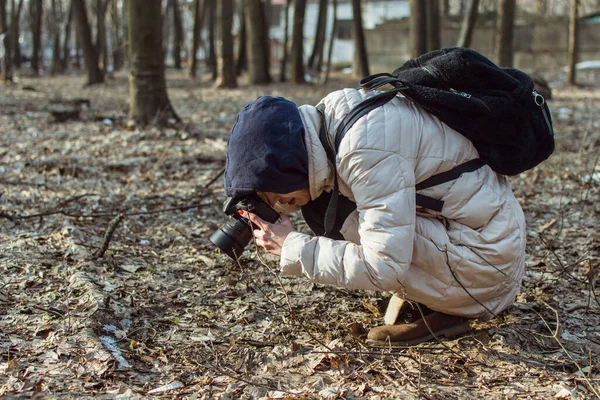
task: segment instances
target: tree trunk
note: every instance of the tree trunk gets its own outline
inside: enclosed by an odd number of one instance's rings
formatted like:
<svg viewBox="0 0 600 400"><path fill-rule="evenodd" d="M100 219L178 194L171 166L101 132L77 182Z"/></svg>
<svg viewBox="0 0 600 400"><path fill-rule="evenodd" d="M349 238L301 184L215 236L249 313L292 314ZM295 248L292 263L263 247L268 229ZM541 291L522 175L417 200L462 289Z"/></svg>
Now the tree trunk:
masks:
<svg viewBox="0 0 600 400"><path fill-rule="evenodd" d="M362 15L361 0L352 0L353 20L352 32L354 43L354 47L353 68L354 76L360 78L370 75L369 71L368 58L367 54L362 21Z"/></svg>
<svg viewBox="0 0 600 400"><path fill-rule="evenodd" d="M18 5L15 5L15 0L12 0L10 33L11 39L11 49L13 61L13 67L18 69L21 65L21 46L19 41L20 35L20 18L24 0L19 0Z"/></svg>
<svg viewBox="0 0 600 400"><path fill-rule="evenodd" d="M327 64L325 73L324 84L327 84L331 68L332 56L333 47L334 41L337 31L337 0L333 0L333 24L330 36L329 46L328 51Z"/></svg>
<svg viewBox="0 0 600 400"><path fill-rule="evenodd" d="M468 8L465 14L462 22L461 29L457 45L459 47L470 47L471 45L472 37L478 14L479 0L469 0Z"/></svg>
<svg viewBox="0 0 600 400"><path fill-rule="evenodd" d="M535 12L542 16L545 16L547 12L547 0L536 0L535 7Z"/></svg>
<svg viewBox="0 0 600 400"><path fill-rule="evenodd" d="M81 67L81 41L79 35L79 29L77 26L77 22L74 23L76 23L75 42L75 50L74 67L79 70ZM73 18L75 19L76 17L74 14ZM78 1L76 0L71 0L74 1Z"/></svg>
<svg viewBox="0 0 600 400"><path fill-rule="evenodd" d="M578 56L578 17L579 0L571 0L570 5L569 28L568 55L568 78L567 80L570 85L576 85L576 67Z"/></svg>
<svg viewBox="0 0 600 400"><path fill-rule="evenodd" d="M441 48L440 27L440 4L439 0L427 0L427 35L426 33L427 41L427 50L430 51L436 50Z"/></svg>
<svg viewBox="0 0 600 400"><path fill-rule="evenodd" d="M9 32L9 28L7 23L8 17L6 10L7 10L7 0L0 0L0 35L5 34L2 44L4 47L4 55L1 67L0 76L0 82L12 81L12 68L11 37Z"/></svg>
<svg viewBox="0 0 600 400"><path fill-rule="evenodd" d="M236 77L236 72L234 58L233 36L231 32L233 20L233 0L219 0L217 10L218 32L219 41L218 42L218 70L217 87L226 88L233 88L237 86Z"/></svg>
<svg viewBox="0 0 600 400"><path fill-rule="evenodd" d="M184 37L181 12L179 5L178 0L168 0L171 1L171 10L173 14L173 44L172 55L174 62L174 69L181 69L181 54Z"/></svg>
<svg viewBox="0 0 600 400"><path fill-rule="evenodd" d="M112 52L113 60L113 70L116 71L120 70L124 64L123 38L121 25L122 19L122 14L119 10L119 0L112 0L111 13L112 28L113 46Z"/></svg>
<svg viewBox="0 0 600 400"><path fill-rule="evenodd" d="M217 71L216 48L215 44L216 36L216 6L217 8L216 0L205 0L209 2L208 9L208 52L207 65L211 72L212 79L215 80L217 77Z"/></svg>
<svg viewBox="0 0 600 400"><path fill-rule="evenodd" d="M282 51L283 52L280 67L280 74L279 79L281 83L287 81L286 74L288 59L289 49L288 51L289 43L289 17L291 4L292 0L286 0L285 11L284 36Z"/></svg>
<svg viewBox="0 0 600 400"><path fill-rule="evenodd" d="M464 16L466 11L466 7L467 5L466 3L470 0L460 0L459 3L459 10L458 15L460 16Z"/></svg>
<svg viewBox="0 0 600 400"><path fill-rule="evenodd" d="M327 18L328 0L319 0L319 4L318 19L316 27L315 40L312 52L307 65L311 69L315 69L318 71L320 71L322 64L323 53L325 40L325 33L327 26Z"/></svg>
<svg viewBox="0 0 600 400"><path fill-rule="evenodd" d="M122 32L123 44L124 42L122 56L123 54L123 66L129 67L129 39L128 41L129 33L128 17L127 6L127 0L124 0L122 4L121 10Z"/></svg>
<svg viewBox="0 0 600 400"><path fill-rule="evenodd" d="M265 41L269 39L265 35L265 31L264 27L266 23L265 19L264 4L261 0L244 0L245 10L247 34L248 63L250 80L251 84L268 84L271 80L269 70L269 60L266 52Z"/></svg>
<svg viewBox="0 0 600 400"><path fill-rule="evenodd" d="M52 22L51 29L53 44L52 60L50 74L54 75L61 72L61 56L60 39L62 20L62 8L60 0L57 5L57 0L51 0Z"/></svg>
<svg viewBox="0 0 600 400"><path fill-rule="evenodd" d="M263 3L263 10L265 22L263 26L264 32L263 34L265 39L263 43L264 48L264 52L267 62L267 70L270 66L271 60L271 49L270 36L271 16L272 12L271 7L271 0L261 0Z"/></svg>
<svg viewBox="0 0 600 400"><path fill-rule="evenodd" d="M40 69L42 42L42 22L43 4L42 0L30 0L31 31L32 33L32 47L31 68L34 75L39 75Z"/></svg>
<svg viewBox="0 0 600 400"><path fill-rule="evenodd" d="M502 67L512 67L513 63L513 31L516 1L514 0L500 0L498 7L498 12L496 24L495 49L495 58L498 65Z"/></svg>
<svg viewBox="0 0 600 400"><path fill-rule="evenodd" d="M410 32L409 34L411 43L411 57L415 58L423 54L427 51L427 40L426 3L424 0L409 0L410 6L409 28Z"/></svg>
<svg viewBox="0 0 600 400"><path fill-rule="evenodd" d="M64 39L63 44L63 51L61 59L61 70L65 72L68 68L70 63L70 44L72 25L73 17L72 0L69 3L68 11L66 16L67 20L65 27Z"/></svg>
<svg viewBox="0 0 600 400"><path fill-rule="evenodd" d="M450 16L450 1L448 0L441 0L441 14L443 18L446 18Z"/></svg>
<svg viewBox="0 0 600 400"><path fill-rule="evenodd" d="M162 52L162 17L160 0L127 0L129 35L129 62L130 66L129 83L130 105L129 118L139 124L144 125L150 124L167 125L169 118L179 120L172 107L167 94L164 64L164 58Z"/></svg>
<svg viewBox="0 0 600 400"><path fill-rule="evenodd" d="M238 53L236 65L236 76L240 76L243 72L248 70L247 42L247 29L245 13L243 4L242 3L239 9L240 17L240 25L238 41Z"/></svg>
<svg viewBox="0 0 600 400"><path fill-rule="evenodd" d="M306 0L295 0L294 9L294 13L292 33L291 58L291 77L290 82L294 84L300 84L305 83L304 71L303 50L304 38L303 33L304 23L306 4Z"/></svg>
<svg viewBox="0 0 600 400"><path fill-rule="evenodd" d="M188 62L189 66L188 70L189 76L193 78L196 76L197 62L197 55L198 49L200 45L200 36L202 27L203 17L202 9L204 9L200 7L200 0L194 0L193 6L194 14L194 19L192 37L192 42L190 48L189 58ZM204 7L207 3L207 0L204 1Z"/></svg>
<svg viewBox="0 0 600 400"><path fill-rule="evenodd" d="M106 71L108 66L107 40L106 33L106 14L109 3L112 0L96 0L97 25L96 40L96 46L98 54L98 62L102 71Z"/></svg>
<svg viewBox="0 0 600 400"><path fill-rule="evenodd" d="M170 40L171 26L171 19L169 18L172 2L171 0L166 0L164 9L164 13L162 14L163 30L162 28L163 34L162 41L163 49L162 53L165 60L165 67L168 63L168 59Z"/></svg>
<svg viewBox="0 0 600 400"><path fill-rule="evenodd" d="M84 61L88 74L88 79L87 86L104 82L104 76L98 64L98 53L96 48L92 41L92 35L90 26L88 20L85 4L85 0L72 0L74 16L77 24L78 38L78 47L82 47Z"/></svg>

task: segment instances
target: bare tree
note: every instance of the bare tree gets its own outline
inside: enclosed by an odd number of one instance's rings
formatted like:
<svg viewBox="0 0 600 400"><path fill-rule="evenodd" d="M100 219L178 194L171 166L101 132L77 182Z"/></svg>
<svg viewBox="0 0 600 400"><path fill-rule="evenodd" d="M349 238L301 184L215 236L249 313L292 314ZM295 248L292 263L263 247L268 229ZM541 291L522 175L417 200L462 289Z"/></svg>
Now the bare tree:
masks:
<svg viewBox="0 0 600 400"><path fill-rule="evenodd" d="M472 37L478 14L479 0L469 0L468 6L462 22L461 29L457 45L459 47L470 47L471 45Z"/></svg>
<svg viewBox="0 0 600 400"><path fill-rule="evenodd" d="M61 72L62 63L61 62L61 48L60 43L63 14L62 7L62 2L59 0L51 0L51 17L49 25L49 30L51 31L53 48L50 74L54 75Z"/></svg>
<svg viewBox="0 0 600 400"><path fill-rule="evenodd" d="M19 0L19 2L15 4L15 0L11 0L11 16L10 29L11 45L11 49L13 60L13 67L20 68L21 64L21 47L19 39L20 37L20 19L24 1L23 0Z"/></svg>
<svg viewBox="0 0 600 400"><path fill-rule="evenodd" d="M265 84L271 81L269 70L269 57L265 44L268 40L268 37L265 37L266 30L264 29L266 22L264 4L261 0L244 0L247 34L248 64L251 84Z"/></svg>
<svg viewBox="0 0 600 400"><path fill-rule="evenodd" d="M294 7L294 12L292 34L291 57L291 73L290 82L296 84L306 83L304 75L305 72L304 67L303 52L304 38L303 33L306 4L306 0L295 0Z"/></svg>
<svg viewBox="0 0 600 400"><path fill-rule="evenodd" d="M110 13L112 25L112 39L113 47L112 45L113 68L116 71L121 69L124 64L124 43L122 29L122 14L121 8L124 7L119 0L112 0L111 5L111 13Z"/></svg>
<svg viewBox="0 0 600 400"><path fill-rule="evenodd" d="M236 75L240 76L243 72L248 70L247 42L247 30L245 13L243 3L239 9L239 15L240 24L238 40L238 51L236 65Z"/></svg>
<svg viewBox="0 0 600 400"><path fill-rule="evenodd" d="M319 0L319 4L318 19L316 27L314 46L307 65L311 69L321 70L322 65L325 40L325 36L327 25L327 20L328 0Z"/></svg>
<svg viewBox="0 0 600 400"><path fill-rule="evenodd" d="M440 32L441 28L440 13L440 0L427 0L426 8L427 14L427 47L428 51L435 50L441 48L441 41Z"/></svg>
<svg viewBox="0 0 600 400"><path fill-rule="evenodd" d="M516 0L499 0L498 11L496 25L495 48L495 58L497 65L505 67L512 67L513 63L513 34L514 20L516 4Z"/></svg>
<svg viewBox="0 0 600 400"><path fill-rule="evenodd" d="M160 0L127 0L128 19L129 59L130 68L129 81L130 109L129 118L139 124L144 125L151 124L166 125L170 119L179 119L172 107L167 94L162 43L162 17Z"/></svg>
<svg viewBox="0 0 600 400"><path fill-rule="evenodd" d="M82 54L81 46L81 42L79 34L79 30L77 21L75 21L76 27L75 41L75 45L74 58L73 65L76 69L80 69L81 67L81 52ZM73 15L73 19L75 20L77 16ZM78 0L72 0L74 2ZM91 35L91 30L90 33Z"/></svg>
<svg viewBox="0 0 600 400"><path fill-rule="evenodd" d="M91 85L104 82L104 75L98 64L98 52L92 40L92 35L90 26L88 20L86 8L85 4L85 0L72 0L73 12L77 24L78 38L78 42L82 49L84 61L88 74L88 80L87 84Z"/></svg>
<svg viewBox="0 0 600 400"><path fill-rule="evenodd" d="M60 70L65 71L68 69L70 57L70 44L72 27L73 15L72 4L72 0L71 0L67 11L66 18L67 18L64 31L64 37L62 49L61 64Z"/></svg>
<svg viewBox="0 0 600 400"><path fill-rule="evenodd" d="M547 12L547 0L536 0L535 8L537 13L541 15L545 15Z"/></svg>
<svg viewBox="0 0 600 400"><path fill-rule="evenodd" d="M96 20L97 24L96 39L96 47L98 54L98 62L100 66L101 70L106 71L108 64L107 42L106 23L106 15L108 6L111 0L96 0Z"/></svg>
<svg viewBox="0 0 600 400"><path fill-rule="evenodd" d="M416 58L427 51L427 37L426 2L423 0L409 0L410 7L409 28L409 33L411 45L411 57Z"/></svg>
<svg viewBox="0 0 600 400"><path fill-rule="evenodd" d="M181 11L179 5L178 0L168 0L167 10L172 13L173 19L173 42L172 55L174 63L174 68L181 69L181 55L182 47L184 39L184 35L182 22Z"/></svg>
<svg viewBox="0 0 600 400"><path fill-rule="evenodd" d="M264 48L265 46L264 53L265 53L269 68L270 68L271 53L270 30L271 23L272 17L272 4L271 0L261 0L263 4L263 10L264 14L265 22L263 26L264 33L263 34L266 39L263 43Z"/></svg>
<svg viewBox="0 0 600 400"><path fill-rule="evenodd" d="M216 48L215 44L216 36L216 6L217 8L216 0L204 0L208 2L208 44L208 57L206 62L211 71L213 80L217 79L217 71Z"/></svg>
<svg viewBox="0 0 600 400"><path fill-rule="evenodd" d="M362 20L362 13L361 0L352 0L353 19L352 28L352 32L354 44L353 70L356 77L362 77L370 75L369 70L369 66Z"/></svg>
<svg viewBox="0 0 600 400"><path fill-rule="evenodd" d="M568 55L568 82L571 86L576 84L576 66L578 55L578 16L579 0L571 0L570 5L569 28Z"/></svg>
<svg viewBox="0 0 600 400"><path fill-rule="evenodd" d="M444 18L447 18L450 14L450 0L442 0L440 6L441 4L441 13Z"/></svg>
<svg viewBox="0 0 600 400"><path fill-rule="evenodd" d="M287 80L286 75L287 66L289 51L288 52L289 42L289 17L291 4L292 0L286 0L285 11L284 36L282 48L282 55L280 67L280 76L279 78L280 82L284 82Z"/></svg>
<svg viewBox="0 0 600 400"><path fill-rule="evenodd" d="M207 4L207 0L204 0L203 7L200 6L200 0L194 0L193 6L194 14L194 20L192 36L192 42L190 48L189 58L188 63L189 65L188 72L191 78L196 77L197 61L197 53L200 46L200 36L202 28L203 16L205 15L203 11Z"/></svg>
<svg viewBox="0 0 600 400"><path fill-rule="evenodd" d="M218 50L218 60L217 58L218 70L217 87L232 88L237 86L236 77L236 72L234 60L234 54L233 37L231 32L233 21L233 0L219 0L217 10L218 32L219 41Z"/></svg>
<svg viewBox="0 0 600 400"><path fill-rule="evenodd" d="M30 23L30 27L32 34L32 45L31 68L34 75L39 75L40 71L40 66L42 54L41 55L42 43L42 24L43 4L42 0L29 0Z"/></svg>
<svg viewBox="0 0 600 400"><path fill-rule="evenodd" d="M0 80L3 82L12 81L12 67L11 38L7 22L8 18L7 17L6 0L0 0L0 38L3 37L2 42L4 49L4 55L0 73Z"/></svg>
<svg viewBox="0 0 600 400"><path fill-rule="evenodd" d="M326 70L324 80L324 84L327 84L331 68L332 56L334 40L337 33L337 0L333 0L333 21L330 39L329 44L327 62Z"/></svg>

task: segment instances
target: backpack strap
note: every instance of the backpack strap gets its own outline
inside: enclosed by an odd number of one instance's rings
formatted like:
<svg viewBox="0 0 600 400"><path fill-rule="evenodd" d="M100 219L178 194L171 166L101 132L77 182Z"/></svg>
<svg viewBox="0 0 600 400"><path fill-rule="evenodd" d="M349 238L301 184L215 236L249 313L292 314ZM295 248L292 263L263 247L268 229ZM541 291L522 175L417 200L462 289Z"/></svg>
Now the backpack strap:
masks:
<svg viewBox="0 0 600 400"><path fill-rule="evenodd" d="M325 106L321 103L316 106L316 109L320 116L320 120L319 139L327 155L328 161L333 170L334 178L334 186L331 197L326 210L324 220L324 232L323 236L329 237L329 235L332 231L335 223L337 211L337 206L339 195L339 185L337 177L337 171L335 162L336 154L335 148L330 141L325 124L324 110Z"/></svg>
<svg viewBox="0 0 600 400"><path fill-rule="evenodd" d="M319 139L325 150L329 162L334 172L334 186L331 198L325 213L324 229L326 237L331 232L335 223L339 189L335 159L341 141L348 131L360 118L376 108L385 104L393 99L397 93L407 89L406 85L389 90L364 100L348 113L338 127L335 137L335 143L331 143L325 124L324 111L324 106L321 102L316 107L320 117ZM424 189L457 179L464 173L472 172L486 165L484 161L478 158L461 164L448 171L433 175L415 186L416 191ZM416 193L416 205L433 211L442 212L444 201ZM384 82L380 86L391 82ZM380 76L386 74L376 74Z"/></svg>
<svg viewBox="0 0 600 400"><path fill-rule="evenodd" d="M379 107L387 103L397 96L396 94L407 89L405 86L399 87L381 93L366 99L361 102L346 115L338 127L335 137L335 144L334 151L337 155L340 143L346 134L359 119L374 109Z"/></svg>
<svg viewBox="0 0 600 400"><path fill-rule="evenodd" d="M387 84L397 87L405 86L404 83L397 78L388 73L381 73L375 74L362 79L359 84L361 88L368 90L374 90L378 88Z"/></svg>
<svg viewBox="0 0 600 400"><path fill-rule="evenodd" d="M422 190L428 188L457 179L464 173L472 172L486 165L484 161L479 158L477 158L458 165L452 169L441 173L436 174L421 182L415 186L416 191ZM444 201L436 199L417 193L416 196L416 204L421 207L439 212L443 210Z"/></svg>
<svg viewBox="0 0 600 400"><path fill-rule="evenodd" d="M348 131L360 118L376 108L385 104L393 99L399 91L406 90L406 87L398 87L364 100L349 112L344 118L338 127L335 137L335 141L332 145L326 131L324 115L324 104L319 104L316 108L321 117L321 121L319 134L319 138L326 152L334 173L334 186L332 195L328 206L325 215L324 227L325 231L324 236L328 236L332 231L336 218L338 197L339 195L339 186L335 161L335 157L341 141Z"/></svg>

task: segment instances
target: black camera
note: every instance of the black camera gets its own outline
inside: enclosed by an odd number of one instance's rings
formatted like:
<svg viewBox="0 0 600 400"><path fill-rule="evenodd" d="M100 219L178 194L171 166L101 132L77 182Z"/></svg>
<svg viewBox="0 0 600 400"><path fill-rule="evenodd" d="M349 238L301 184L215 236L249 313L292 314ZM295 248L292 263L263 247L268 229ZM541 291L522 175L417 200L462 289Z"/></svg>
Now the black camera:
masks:
<svg viewBox="0 0 600 400"><path fill-rule="evenodd" d="M230 257L235 260L241 255L245 247L249 243L253 236L252 230L257 227L238 213L241 209L257 215L264 220L271 223L276 222L279 218L279 213L255 194L251 194L240 197L228 198L224 203L223 208L223 212L230 216L230 220L212 234L209 240Z"/></svg>

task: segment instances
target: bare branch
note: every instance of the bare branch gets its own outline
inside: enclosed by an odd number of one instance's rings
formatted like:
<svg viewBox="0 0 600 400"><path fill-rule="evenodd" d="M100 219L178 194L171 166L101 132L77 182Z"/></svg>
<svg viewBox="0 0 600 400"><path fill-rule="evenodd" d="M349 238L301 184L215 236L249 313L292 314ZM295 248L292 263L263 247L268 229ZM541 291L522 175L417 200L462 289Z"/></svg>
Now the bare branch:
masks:
<svg viewBox="0 0 600 400"><path fill-rule="evenodd" d="M124 214L120 214L112 220L110 222L104 236L103 244L101 248L95 257L98 258L102 258L107 250L109 246L112 237L118 225L124 217Z"/></svg>

